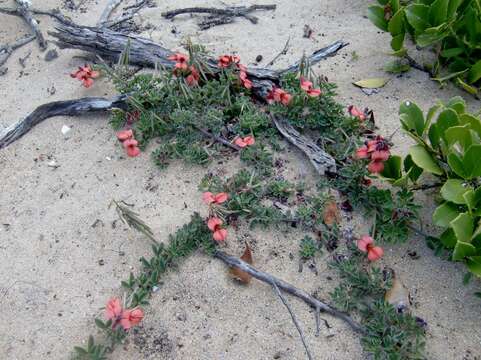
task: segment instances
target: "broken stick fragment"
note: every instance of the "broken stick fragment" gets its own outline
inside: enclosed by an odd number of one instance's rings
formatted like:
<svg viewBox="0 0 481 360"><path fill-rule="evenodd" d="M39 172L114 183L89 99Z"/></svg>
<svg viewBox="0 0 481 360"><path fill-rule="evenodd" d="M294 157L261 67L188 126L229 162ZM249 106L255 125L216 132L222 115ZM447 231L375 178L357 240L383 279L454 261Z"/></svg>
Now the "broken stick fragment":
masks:
<svg viewBox="0 0 481 360"><path fill-rule="evenodd" d="M28 0L15 0L17 5L17 10L27 23L35 35L41 49L44 50L47 48L47 43L42 33L39 28L38 23L33 17L32 13L30 9L31 2Z"/></svg>

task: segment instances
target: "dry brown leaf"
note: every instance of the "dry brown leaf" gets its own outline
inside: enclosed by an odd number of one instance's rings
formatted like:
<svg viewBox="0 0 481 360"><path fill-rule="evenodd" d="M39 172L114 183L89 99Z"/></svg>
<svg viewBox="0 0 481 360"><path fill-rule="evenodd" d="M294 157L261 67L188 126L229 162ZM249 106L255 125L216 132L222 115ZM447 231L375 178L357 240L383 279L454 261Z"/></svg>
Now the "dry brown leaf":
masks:
<svg viewBox="0 0 481 360"><path fill-rule="evenodd" d="M408 289L404 285L401 280L391 268L392 274L392 285L390 289L386 291L385 296L385 301L392 305L396 308L398 312L403 313L409 310L410 302L410 298Z"/></svg>
<svg viewBox="0 0 481 360"><path fill-rule="evenodd" d="M250 281L252 277L251 275L237 268L231 268L230 270L230 274L232 275L234 279L244 284L248 284ZM247 263L252 265L253 263L252 254L251 249L247 242L245 242L245 250L243 254L240 258L242 260Z"/></svg>
<svg viewBox="0 0 481 360"><path fill-rule="evenodd" d="M341 219L338 207L336 202L335 201L331 201L325 205L323 213L323 219L324 223L328 226L331 226L336 223L340 223Z"/></svg>

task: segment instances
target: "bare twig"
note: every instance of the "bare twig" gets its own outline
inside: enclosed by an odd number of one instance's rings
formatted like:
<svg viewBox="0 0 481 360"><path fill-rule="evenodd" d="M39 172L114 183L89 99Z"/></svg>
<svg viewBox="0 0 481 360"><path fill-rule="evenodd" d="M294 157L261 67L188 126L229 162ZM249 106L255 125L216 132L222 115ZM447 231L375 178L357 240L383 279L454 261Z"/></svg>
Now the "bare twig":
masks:
<svg viewBox="0 0 481 360"><path fill-rule="evenodd" d="M63 15L61 13L58 9L50 10L52 11L30 8L30 10L33 14L40 15L44 15L52 17L62 22L67 23L72 21ZM2 8L0 8L0 13L2 13L15 16L22 16L20 12L16 9Z"/></svg>
<svg viewBox="0 0 481 360"><path fill-rule="evenodd" d="M239 151L241 150L241 148L234 144L230 142L226 139L222 137L216 135L203 128L199 127L194 127L205 136L214 140L234 150Z"/></svg>
<svg viewBox="0 0 481 360"><path fill-rule="evenodd" d="M100 27L104 27L108 21L112 13L120 4L123 0L109 0L106 7L102 13L98 22L98 26Z"/></svg>
<svg viewBox="0 0 481 360"><path fill-rule="evenodd" d="M275 282L272 282L272 286L277 294L278 295L290 314L293 322L297 329L299 333L302 342L309 360L313 360L313 358L310 352L302 330L287 300L283 295L279 289L279 288Z"/></svg>
<svg viewBox="0 0 481 360"><path fill-rule="evenodd" d="M424 72L428 74L432 77L435 77L431 70L430 70L426 67L425 66L420 64L408 54L403 55L408 62L410 66L416 69Z"/></svg>
<svg viewBox="0 0 481 360"><path fill-rule="evenodd" d="M285 44L283 49L269 62L268 61L267 66L272 66L277 59L283 55L286 55L289 48L290 36L289 36Z"/></svg>
<svg viewBox="0 0 481 360"><path fill-rule="evenodd" d="M35 35L32 35L28 36L18 40L11 44L7 44L0 46L0 66L2 66L7 60L13 52L14 50L19 48L26 44L27 44L35 39Z"/></svg>
<svg viewBox="0 0 481 360"><path fill-rule="evenodd" d="M199 13L204 14L209 14L211 15L199 23L199 27L204 30L217 25L231 23L237 17L244 17L254 24L258 23L258 18L248 14L257 10L275 10L277 5L254 5L246 7L247 6L228 7L224 9L201 7L195 7L178 9L162 13L162 16L168 19L171 19L178 15L185 14Z"/></svg>
<svg viewBox="0 0 481 360"><path fill-rule="evenodd" d="M316 337L320 336L320 308L318 307L317 306L315 310L316 328Z"/></svg>
<svg viewBox="0 0 481 360"><path fill-rule="evenodd" d="M251 265L234 256L231 256L221 251L216 251L213 256L231 267L235 267L249 274L253 277L272 286L272 283L275 283L279 289L300 299L313 308L345 321L354 331L361 333L365 333L365 329L347 314L342 312L331 306L313 297L306 292L292 285L265 272L258 270Z"/></svg>
<svg viewBox="0 0 481 360"><path fill-rule="evenodd" d="M32 31L35 35L41 49L44 50L48 47L45 39L42 33L39 28L38 23L33 17L32 13L30 9L30 2L27 0L15 0L17 4L17 10L27 23L30 27Z"/></svg>
<svg viewBox="0 0 481 360"><path fill-rule="evenodd" d="M435 188L441 187L444 184L440 183L434 183L430 184L424 184L414 187L411 188L412 191L422 191Z"/></svg>

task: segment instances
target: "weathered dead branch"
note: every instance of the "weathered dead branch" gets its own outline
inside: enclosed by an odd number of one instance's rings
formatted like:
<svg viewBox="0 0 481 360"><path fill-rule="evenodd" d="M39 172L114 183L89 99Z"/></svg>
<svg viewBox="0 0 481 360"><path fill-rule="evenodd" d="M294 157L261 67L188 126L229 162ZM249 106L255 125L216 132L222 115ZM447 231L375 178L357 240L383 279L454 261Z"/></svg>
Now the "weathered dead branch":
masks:
<svg viewBox="0 0 481 360"><path fill-rule="evenodd" d="M274 282L279 289L300 299L313 308L342 320L348 324L353 330L360 333L364 333L365 329L358 323L348 315L321 301L308 294L308 293L268 273L258 270L251 265L238 258L229 255L221 251L216 251L213 256L231 267L235 267L249 274L253 277L272 286Z"/></svg>
<svg viewBox="0 0 481 360"><path fill-rule="evenodd" d="M22 16L31 29L35 35L41 49L44 50L47 48L47 43L38 25L38 23L33 17L32 13L30 9L30 1L24 0L15 0L17 5L17 9L18 13Z"/></svg>
<svg viewBox="0 0 481 360"><path fill-rule="evenodd" d="M7 60L13 52L15 50L27 44L35 39L35 35L31 35L26 37L25 37L16 41L13 43L0 46L0 66L2 66Z"/></svg>

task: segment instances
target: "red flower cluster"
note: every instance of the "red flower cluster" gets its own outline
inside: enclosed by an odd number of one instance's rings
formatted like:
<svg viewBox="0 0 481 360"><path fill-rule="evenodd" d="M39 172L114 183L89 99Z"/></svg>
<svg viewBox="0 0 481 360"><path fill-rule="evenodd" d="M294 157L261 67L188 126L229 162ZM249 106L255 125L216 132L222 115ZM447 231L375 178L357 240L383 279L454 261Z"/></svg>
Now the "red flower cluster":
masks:
<svg viewBox="0 0 481 360"><path fill-rule="evenodd" d="M362 121L366 120L367 116L366 111L363 112L354 106L352 105L351 104L348 108L348 112L351 116L356 117L362 122Z"/></svg>
<svg viewBox="0 0 481 360"><path fill-rule="evenodd" d="M367 235L365 235L361 237L361 239L357 241L357 246L359 250L368 254L368 260L373 261L375 261L379 259L383 256L384 252L382 248L378 246L374 246L374 239Z"/></svg>
<svg viewBox="0 0 481 360"><path fill-rule="evenodd" d="M313 84L312 82L307 80L303 77L301 75L300 80L300 87L311 97L317 97L321 95L321 90L319 89L315 89L313 88Z"/></svg>
<svg viewBox="0 0 481 360"><path fill-rule="evenodd" d="M118 132L117 135L118 140L121 141L126 152L129 157L135 157L139 155L140 154L140 150L138 147L138 141L134 139L133 131L131 129L127 130L123 130Z"/></svg>
<svg viewBox="0 0 481 360"><path fill-rule="evenodd" d="M77 71L70 74L71 77L77 79L82 82L82 85L87 88L88 88L93 85L94 81L93 79L97 78L99 76L99 72L97 71L91 70L93 69L89 65L85 64L84 67L80 66Z"/></svg>
<svg viewBox="0 0 481 360"><path fill-rule="evenodd" d="M199 71L192 65L189 66L188 62L189 58L186 54L177 53L176 54L169 56L168 59L176 62L174 66L174 75L178 77L184 77L186 82L189 86L197 86L199 81L200 77Z"/></svg>
<svg viewBox="0 0 481 360"><path fill-rule="evenodd" d="M363 146L356 151L356 157L359 159L369 159L371 160L368 166L369 172L374 173L381 173L384 169L384 162L388 160L390 156L389 145L381 136L377 136L374 140L367 141L364 146Z"/></svg>
<svg viewBox="0 0 481 360"><path fill-rule="evenodd" d="M240 137L235 140L234 143L241 148L242 148L256 144L255 143L255 138L252 136L247 136L243 138Z"/></svg>
<svg viewBox="0 0 481 360"><path fill-rule="evenodd" d="M280 88L278 88L274 86L267 96L266 101L270 104L275 102L279 102L286 106L290 103L292 99L292 95L288 93L284 90Z"/></svg>
<svg viewBox="0 0 481 360"><path fill-rule="evenodd" d="M227 230L224 228L222 228L223 222L216 214L216 206L220 205L228 200L229 197L227 193L223 192L215 194L208 192L204 192L202 196L204 202L209 205L210 215L209 219L207 221L207 225L209 229L213 232L213 239L218 242L223 242L227 237Z"/></svg>
<svg viewBox="0 0 481 360"><path fill-rule="evenodd" d="M240 58L239 56L231 55L224 55L219 58L218 65L221 68L226 68L234 64L236 65L240 63Z"/></svg>
<svg viewBox="0 0 481 360"><path fill-rule="evenodd" d="M120 324L124 330L128 330L132 327L138 324L142 320L144 316L144 312L141 308L123 309L121 302L118 298L111 298L107 303L105 313L107 320L113 320L112 329L114 329Z"/></svg>

